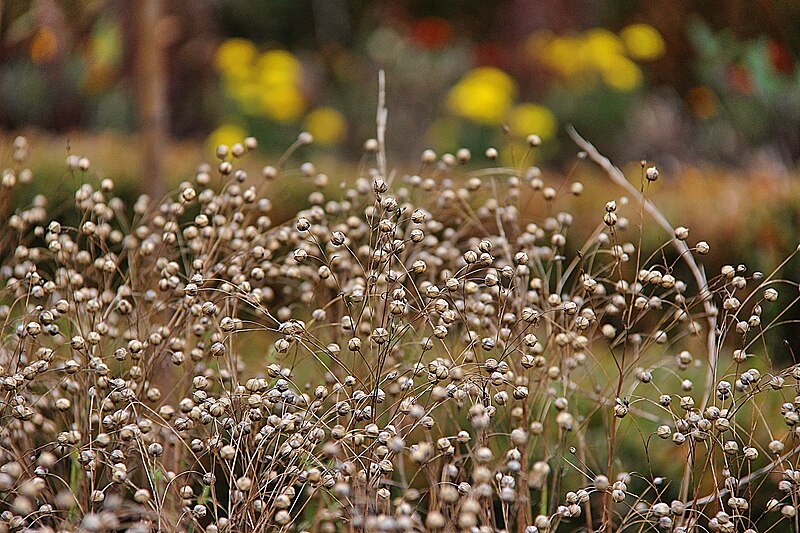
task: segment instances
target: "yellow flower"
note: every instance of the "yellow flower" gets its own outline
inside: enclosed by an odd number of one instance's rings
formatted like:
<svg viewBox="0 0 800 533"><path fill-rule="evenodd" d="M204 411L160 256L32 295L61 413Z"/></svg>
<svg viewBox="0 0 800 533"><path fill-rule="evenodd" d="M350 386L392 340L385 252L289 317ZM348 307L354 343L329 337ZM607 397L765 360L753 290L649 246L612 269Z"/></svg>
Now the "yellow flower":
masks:
<svg viewBox="0 0 800 533"><path fill-rule="evenodd" d="M341 141L346 132L347 126L345 118L335 109L328 107L318 107L310 112L305 119L305 129L312 134L316 142L323 145L333 145Z"/></svg>
<svg viewBox="0 0 800 533"><path fill-rule="evenodd" d="M275 49L263 53L258 59L256 66L259 82L264 88L276 86L289 85L297 85L300 79L301 67L299 60L292 54L284 50Z"/></svg>
<svg viewBox="0 0 800 533"><path fill-rule="evenodd" d="M550 139L555 135L557 127L557 122L554 114L547 107L532 103L523 103L517 105L512 108L508 116L508 124L512 131L515 135L525 137L529 134L535 134L544 140Z"/></svg>
<svg viewBox="0 0 800 533"><path fill-rule="evenodd" d="M639 67L633 62L625 57L619 56L602 69L601 74L604 81L607 85L619 91L630 91L638 87L643 82L643 74Z"/></svg>
<svg viewBox="0 0 800 533"><path fill-rule="evenodd" d="M513 79L507 74L501 70L493 67L480 67L471 70L449 91L447 102L451 111L455 114L483 124L494 125L501 123L506 113L511 106L516 89Z"/></svg>
<svg viewBox="0 0 800 533"><path fill-rule="evenodd" d="M582 50L582 42L578 37L570 35L566 35L553 38L544 46L541 52L541 59L544 64L565 78L570 78L579 74L586 68L585 59Z"/></svg>
<svg viewBox="0 0 800 533"><path fill-rule="evenodd" d="M634 59L641 60L651 60L656 59L663 55L665 51L665 43L662 37L656 29L647 24L634 24L627 27L620 32L620 36L623 42L629 56Z"/></svg>
<svg viewBox="0 0 800 533"><path fill-rule="evenodd" d="M594 28L585 33L581 49L587 63L596 70L603 71L616 62L623 54L624 50L623 46L618 37L609 31L599 28Z"/></svg>
<svg viewBox="0 0 800 533"><path fill-rule="evenodd" d="M553 61L558 61L556 68L566 77L572 77L585 72L589 67L587 64L587 57L580 38L573 36L565 36L558 39L553 43L551 52Z"/></svg>
<svg viewBox="0 0 800 533"><path fill-rule="evenodd" d="M213 131L209 136L207 140L207 146L211 154L216 154L216 147L223 144L229 147L236 143L241 143L247 135L244 129L232 123L228 123L220 126Z"/></svg>
<svg viewBox="0 0 800 533"><path fill-rule="evenodd" d="M224 41L217 49L214 60L214 64L219 71L229 75L235 75L240 74L248 68L254 60L257 54L257 50L254 44L246 39L235 38Z"/></svg>
<svg viewBox="0 0 800 533"><path fill-rule="evenodd" d="M291 122L297 119L303 112L305 108L305 101L300 89L301 67L299 60L292 54L284 50L274 49L261 54L256 61L254 78L254 84L257 88L257 106L262 114L268 118L280 122Z"/></svg>
<svg viewBox="0 0 800 533"><path fill-rule="evenodd" d="M269 89L262 92L261 97L261 102L262 110L265 116L278 122L291 122L297 119L303 112L305 108L305 103L302 95L297 87L287 85Z"/></svg>

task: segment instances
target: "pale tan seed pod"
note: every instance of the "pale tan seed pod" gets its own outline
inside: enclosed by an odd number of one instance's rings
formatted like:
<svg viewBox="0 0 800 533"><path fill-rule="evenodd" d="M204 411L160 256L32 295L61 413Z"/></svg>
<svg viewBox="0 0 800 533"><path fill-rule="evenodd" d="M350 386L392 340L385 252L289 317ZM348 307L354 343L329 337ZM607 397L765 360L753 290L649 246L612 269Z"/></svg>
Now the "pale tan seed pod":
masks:
<svg viewBox="0 0 800 533"><path fill-rule="evenodd" d="M219 454L222 459L228 461L232 460L236 454L236 449L231 445L225 445L219 450Z"/></svg>
<svg viewBox="0 0 800 533"><path fill-rule="evenodd" d="M770 451L774 454L779 454L783 452L785 448L784 443L778 440L771 440L768 446Z"/></svg>
<svg viewBox="0 0 800 533"><path fill-rule="evenodd" d="M274 516L273 520L277 524L281 526L285 526L291 522L291 517L290 513L286 510L279 510Z"/></svg>
<svg viewBox="0 0 800 533"><path fill-rule="evenodd" d="M438 511L434 510L427 513L425 525L428 529L433 530L443 528L446 524L446 520L443 514Z"/></svg>

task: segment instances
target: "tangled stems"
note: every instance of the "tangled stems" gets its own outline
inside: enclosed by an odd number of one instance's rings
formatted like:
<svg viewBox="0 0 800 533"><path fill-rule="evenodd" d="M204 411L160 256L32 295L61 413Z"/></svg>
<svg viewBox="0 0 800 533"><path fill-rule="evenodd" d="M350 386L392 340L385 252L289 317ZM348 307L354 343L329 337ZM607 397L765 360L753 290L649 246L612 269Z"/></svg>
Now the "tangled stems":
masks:
<svg viewBox="0 0 800 533"><path fill-rule="evenodd" d="M797 302L795 282L779 278L782 264L768 276L729 264L709 278L698 261L710 248L703 240L690 245L688 228L670 226L644 193L658 186L658 169L644 166L639 189L573 131L577 145L612 178L603 204L572 216L572 198L584 190L574 175L586 169L580 159L564 185L552 185L537 167L473 169L469 150L439 156L425 150L416 174L389 172L384 143L386 112L378 110L379 138L365 142L366 164L355 177L335 182L309 162L291 166L312 138L306 133L256 179L246 171L256 139L218 148L216 166L202 164L195 175L162 200L139 198L130 209L114 192L114 181L94 178L88 158L69 158L68 171L80 182L72 210L54 212L42 196L23 206L16 177L33 178L24 168L28 141L15 140L14 163L4 179L0 269L3 333L0 349L0 530L264 531L570 531L725 531L796 527L800 368L772 355L768 336ZM286 221L273 221L274 182L306 179L315 186L304 205ZM671 238L654 251L641 248L651 220ZM629 212L638 219L639 234L629 239Z"/></svg>

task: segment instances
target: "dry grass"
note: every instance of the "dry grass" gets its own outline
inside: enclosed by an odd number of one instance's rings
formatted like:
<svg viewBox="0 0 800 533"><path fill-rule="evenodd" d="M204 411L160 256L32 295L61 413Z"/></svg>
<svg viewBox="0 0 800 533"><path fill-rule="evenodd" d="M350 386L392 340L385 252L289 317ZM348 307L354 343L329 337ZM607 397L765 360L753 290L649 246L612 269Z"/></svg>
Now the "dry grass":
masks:
<svg viewBox="0 0 800 533"><path fill-rule="evenodd" d="M30 146L16 138L0 201L0 293L3 334L0 349L0 530L320 531L696 531L797 530L799 368L765 341L798 300L798 283L781 279L780 266L763 274L738 265L735 257L718 273L704 272L700 256L708 252L703 227L673 228L647 199L663 186L654 169L642 167L623 194L609 186L605 198L575 201L591 163L581 159L566 178L551 179L534 168L463 169L471 154L423 154L421 165L406 176L389 170L380 136L365 143L365 163L341 180L307 162L293 169L288 153L256 179L240 170L256 140L220 149L216 167L204 166L162 201L141 198L131 207L115 196L115 181L96 177L88 160L69 158L67 174L78 186L71 209L51 212L44 197L17 206L14 192L32 177L24 170ZM287 208L272 184L310 182L309 204L282 223L273 222L273 209ZM289 153L311 142L303 133ZM578 241L572 228L591 228Z"/></svg>

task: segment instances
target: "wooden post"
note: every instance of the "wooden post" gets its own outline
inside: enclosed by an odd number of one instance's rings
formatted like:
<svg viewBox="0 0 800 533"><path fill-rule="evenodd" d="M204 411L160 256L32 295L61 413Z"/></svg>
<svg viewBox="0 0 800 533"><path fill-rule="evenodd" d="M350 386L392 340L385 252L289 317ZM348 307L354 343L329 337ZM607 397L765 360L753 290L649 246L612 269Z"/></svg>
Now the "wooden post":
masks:
<svg viewBox="0 0 800 533"><path fill-rule="evenodd" d="M163 173L163 155L168 137L169 117L167 107L167 89L165 47L168 38L159 31L162 21L162 0L135 0L134 10L135 38L136 97L140 137L144 152L141 173L144 180L140 189L151 197L155 201L159 201L166 191Z"/></svg>

